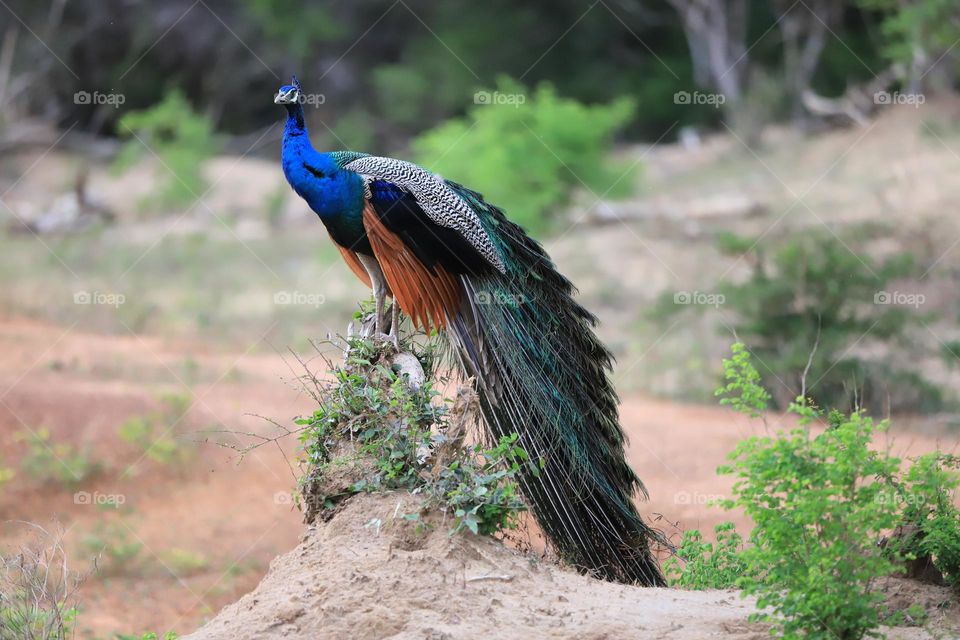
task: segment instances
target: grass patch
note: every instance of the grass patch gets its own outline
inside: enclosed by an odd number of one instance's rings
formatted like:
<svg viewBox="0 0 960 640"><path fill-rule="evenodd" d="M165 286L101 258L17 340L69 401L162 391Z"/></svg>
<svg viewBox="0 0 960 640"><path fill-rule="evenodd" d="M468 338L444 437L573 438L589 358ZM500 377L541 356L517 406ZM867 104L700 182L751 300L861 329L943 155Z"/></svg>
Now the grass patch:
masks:
<svg viewBox="0 0 960 640"><path fill-rule="evenodd" d="M190 460L195 452L194 448L180 441L172 434L176 425L181 422L191 404L191 397L181 394L167 394L161 397L161 407L159 411L129 419L119 427L118 434L121 440L133 446L146 457L159 464L167 466L181 466Z"/></svg>
<svg viewBox="0 0 960 640"><path fill-rule="evenodd" d="M74 488L103 471L103 467L101 463L93 459L90 450L86 447L79 447L67 442L54 441L49 430L44 427L33 431L23 430L15 434L14 438L25 445L26 450L21 459L20 466L24 476L40 484L58 484L68 488ZM10 475L4 474L8 480Z"/></svg>
<svg viewBox="0 0 960 640"><path fill-rule="evenodd" d="M78 610L77 591L88 576L72 569L60 537L32 524L38 535L32 543L21 546L16 553L0 556L0 640L56 640L73 637Z"/></svg>

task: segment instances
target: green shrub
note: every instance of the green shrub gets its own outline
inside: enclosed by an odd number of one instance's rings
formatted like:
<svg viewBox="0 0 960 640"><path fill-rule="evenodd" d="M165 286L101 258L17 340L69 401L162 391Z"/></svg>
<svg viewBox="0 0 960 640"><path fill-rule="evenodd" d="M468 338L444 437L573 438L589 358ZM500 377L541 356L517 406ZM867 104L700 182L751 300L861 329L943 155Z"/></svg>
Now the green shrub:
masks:
<svg viewBox="0 0 960 640"><path fill-rule="evenodd" d="M371 73L371 81L380 111L391 121L402 127L415 127L423 121L424 106L435 89L434 81L419 68L404 64L390 64L376 67Z"/></svg>
<svg viewBox="0 0 960 640"><path fill-rule="evenodd" d="M204 162L218 152L220 147L209 117L196 113L179 89L173 89L166 94L163 101L148 109L128 112L119 120L118 133L128 139L114 163L114 171L124 172L144 156L159 160L162 179L156 194L143 203L153 208L177 207L189 204L206 192L207 183L202 174Z"/></svg>
<svg viewBox="0 0 960 640"><path fill-rule="evenodd" d="M947 583L955 587L960 586L960 513L955 504L955 490L960 484L960 475L957 471L960 466L960 457L934 452L915 458L903 479L898 497L904 504L903 522L914 527L918 533L908 537L902 552L909 557L932 557L935 566L943 575Z"/></svg>
<svg viewBox="0 0 960 640"><path fill-rule="evenodd" d="M573 189L584 186L600 196L629 194L634 182L631 174L624 175L624 167L613 167L608 160L612 135L630 120L635 106L629 99L619 99L607 105L590 106L559 97L550 85L542 84L534 92L503 78L494 92L478 92L480 103L471 107L465 118L451 120L419 136L412 144L415 157L421 164L444 176L482 192L488 201L505 209L511 218L533 232L542 232L557 223L559 210L567 201Z"/></svg>
<svg viewBox="0 0 960 640"><path fill-rule="evenodd" d="M890 476L899 468L899 460L868 448L875 434L886 427L857 412L844 416L836 416L830 428L815 437L804 426L777 437L750 438L736 446L731 463L721 471L737 476L733 499L726 501L727 508L741 508L756 524L742 558L749 566L763 570L756 578L739 582L745 593L758 596L758 607L771 609L754 617L769 622L787 638L860 638L880 625L877 604L882 599L872 582L895 571L895 563L876 545L883 533L898 524L898 509L889 501L880 499L887 485L874 479Z"/></svg>
<svg viewBox="0 0 960 640"><path fill-rule="evenodd" d="M350 339L345 364L332 368L333 382L317 383L319 407L310 417L299 420L301 446L308 471L301 483L308 521L313 518L311 508L330 509L344 495L330 495L331 490L349 494L365 491L403 489L424 495L426 507L448 512L455 518L452 533L467 529L476 534L489 534L515 526L517 516L523 509L516 477L521 464L530 464L515 435L503 438L494 447L465 449L457 442L451 443L451 417L446 405L434 401L439 394L432 385L436 362L435 347L429 346L417 354L426 374L424 382L415 390L389 364L389 347L358 339ZM347 467L353 470L348 487L324 485L324 479ZM440 449L453 451L445 458L438 453Z"/></svg>
<svg viewBox="0 0 960 640"><path fill-rule="evenodd" d="M754 269L746 281L718 283L716 291L722 297L725 316L722 331L733 331L757 360L763 386L770 390L778 407L785 408L801 390L804 373L807 393L819 406L847 409L938 411L945 403L943 392L910 367L915 358L902 356L917 351L910 334L933 316L920 310L923 296L898 280L919 275L911 255L902 252L880 261L871 259L863 248L863 229L842 239L829 232L803 232L782 243L761 244L726 233L717 240L721 251L740 257ZM676 305L672 291L664 295L654 312L661 320L688 309L713 310L707 305ZM915 307L897 302L916 300Z"/></svg>
<svg viewBox="0 0 960 640"><path fill-rule="evenodd" d="M53 441L49 429L41 428L34 431L24 430L14 435L15 439L26 444L27 449L21 459L20 466L26 476L40 483L58 483L69 488L75 487L84 481L102 472L102 464L92 459L88 448L78 448L70 443Z"/></svg>
<svg viewBox="0 0 960 640"><path fill-rule="evenodd" d="M61 640L72 636L79 611L76 607L64 608L58 611L54 609L34 607L28 602L12 603L2 602L6 597L0 597L0 640ZM29 595L23 592L11 594L11 599L25 599Z"/></svg>
<svg viewBox="0 0 960 640"><path fill-rule="evenodd" d="M877 546L882 535L902 521L897 503L889 499L890 481L899 474L900 460L870 447L875 435L888 427L886 422L876 424L860 410L846 415L833 410L826 416L827 428L816 436L808 427L813 420L823 418L822 412L799 397L789 408L800 417L800 426L775 436L753 437L740 442L719 472L736 476L732 498L721 502L726 509L741 508L755 525L741 559L750 569L738 583L746 594L757 595L761 612L752 617L773 624L773 630L788 638L857 639L875 631L881 622L878 604L882 597L873 584L876 579L894 573L899 558ZM749 401L764 395L756 387L757 375L749 361L741 359L737 367L726 367L728 385L718 392L751 413L763 409L762 404ZM743 353L741 345L734 352Z"/></svg>
<svg viewBox="0 0 960 640"><path fill-rule="evenodd" d="M675 556L668 558L664 565L664 571L673 586L690 589L726 589L736 586L737 580L747 574L748 568L742 555L743 539L736 531L733 522L726 522L715 526L716 543L705 542L700 531L696 529L684 531L682 539Z"/></svg>

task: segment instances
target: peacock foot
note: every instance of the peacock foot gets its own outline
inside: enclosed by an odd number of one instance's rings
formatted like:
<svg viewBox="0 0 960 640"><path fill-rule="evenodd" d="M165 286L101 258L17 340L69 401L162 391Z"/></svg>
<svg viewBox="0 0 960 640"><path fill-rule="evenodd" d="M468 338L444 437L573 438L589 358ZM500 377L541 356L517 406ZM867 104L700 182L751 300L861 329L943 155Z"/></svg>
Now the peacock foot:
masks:
<svg viewBox="0 0 960 640"><path fill-rule="evenodd" d="M400 322L399 313L399 308L395 300L391 305L389 313L384 313L378 325L384 329L383 331L377 331L375 338L390 343L399 351L399 326Z"/></svg>
<svg viewBox="0 0 960 640"><path fill-rule="evenodd" d="M372 340L377 343L388 344L392 345L399 352L399 341L397 336L393 334L378 333L374 333L371 337Z"/></svg>
<svg viewBox="0 0 960 640"><path fill-rule="evenodd" d="M361 319L358 334L361 338L369 339L375 342L390 343L399 351L399 309L394 302L389 311L380 315L375 312L368 314ZM351 334L353 328L351 322Z"/></svg>

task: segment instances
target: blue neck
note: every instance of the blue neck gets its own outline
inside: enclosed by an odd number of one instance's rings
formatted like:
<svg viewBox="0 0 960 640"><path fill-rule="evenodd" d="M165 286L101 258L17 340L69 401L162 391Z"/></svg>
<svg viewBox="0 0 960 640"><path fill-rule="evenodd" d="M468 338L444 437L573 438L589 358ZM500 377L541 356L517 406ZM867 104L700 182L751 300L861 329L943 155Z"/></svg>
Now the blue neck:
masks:
<svg viewBox="0 0 960 640"><path fill-rule="evenodd" d="M330 154L317 152L311 144L305 123L302 105L296 103L286 106L288 112L282 146L282 168L289 183L334 234L332 226L362 229L360 222L363 205L363 180L357 173L341 169Z"/></svg>
<svg viewBox="0 0 960 640"><path fill-rule="evenodd" d="M291 136L307 135L307 133L302 106L298 103L286 105L288 115L284 135L284 137ZM309 139L307 143L309 146Z"/></svg>

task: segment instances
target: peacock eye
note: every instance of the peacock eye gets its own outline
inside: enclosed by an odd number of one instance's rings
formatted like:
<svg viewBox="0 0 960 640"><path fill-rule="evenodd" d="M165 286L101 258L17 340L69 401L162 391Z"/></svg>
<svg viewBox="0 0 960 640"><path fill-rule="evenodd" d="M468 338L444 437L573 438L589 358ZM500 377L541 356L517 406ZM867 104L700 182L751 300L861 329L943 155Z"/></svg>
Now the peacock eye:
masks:
<svg viewBox="0 0 960 640"><path fill-rule="evenodd" d="M322 179L325 177L325 174L320 170L307 164L303 164L307 171L317 178Z"/></svg>

